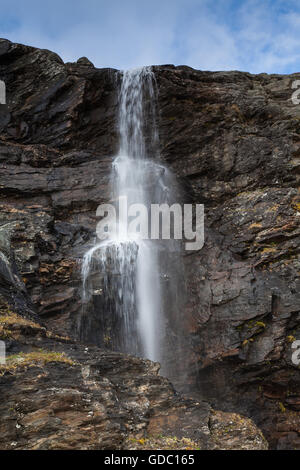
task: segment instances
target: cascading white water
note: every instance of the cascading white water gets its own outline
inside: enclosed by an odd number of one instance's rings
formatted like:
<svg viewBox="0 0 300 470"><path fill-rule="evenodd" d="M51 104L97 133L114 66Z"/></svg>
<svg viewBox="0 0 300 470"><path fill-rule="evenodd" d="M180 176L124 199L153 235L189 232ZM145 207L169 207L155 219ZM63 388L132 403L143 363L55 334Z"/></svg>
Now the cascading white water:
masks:
<svg viewBox="0 0 300 470"><path fill-rule="evenodd" d="M162 357L161 343L164 336L165 322L161 299L161 276L159 259L161 247L160 242L153 240L144 240L138 235L133 239L127 235L127 227L120 220L116 231L108 240L97 244L85 254L82 267L83 283L83 300L87 303L93 293L100 293L105 300L101 310L110 312L114 317L114 334L117 338L111 346L124 352L139 355L159 362ZM170 190L168 186L168 171L157 160L158 141L155 120L155 78L150 66L139 69L123 72L119 100L119 113L120 147L119 152L113 163L111 176L112 196L114 201L126 195L128 206L136 203L143 204L149 208L152 203L168 202ZM146 146L145 129L147 129L148 142Z"/></svg>

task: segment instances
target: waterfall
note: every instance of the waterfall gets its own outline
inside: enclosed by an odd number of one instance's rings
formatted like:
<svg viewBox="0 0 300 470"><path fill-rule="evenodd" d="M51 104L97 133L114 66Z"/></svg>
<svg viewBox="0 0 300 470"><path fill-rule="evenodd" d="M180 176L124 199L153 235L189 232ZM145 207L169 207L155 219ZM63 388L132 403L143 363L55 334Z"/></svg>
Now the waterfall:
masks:
<svg viewBox="0 0 300 470"><path fill-rule="evenodd" d="M148 358L155 361L163 361L163 343L165 335L166 319L164 313L164 284L169 277L166 273L165 254L173 245L169 242L168 248L159 240L145 240L137 233L134 238L127 233L127 221L119 220L115 232L110 235L109 239L96 244L85 254L82 266L83 288L83 303L87 304L93 299L95 309L99 311L104 342L116 350ZM111 187L112 201L117 201L121 197L126 197L128 206L138 203L150 208L151 204L169 202L174 182L171 174L159 161L159 147L155 108L156 98L155 75L150 67L142 68L123 72L119 95L119 122L120 142L119 151L113 162L111 174ZM163 262L165 270L162 270Z"/></svg>

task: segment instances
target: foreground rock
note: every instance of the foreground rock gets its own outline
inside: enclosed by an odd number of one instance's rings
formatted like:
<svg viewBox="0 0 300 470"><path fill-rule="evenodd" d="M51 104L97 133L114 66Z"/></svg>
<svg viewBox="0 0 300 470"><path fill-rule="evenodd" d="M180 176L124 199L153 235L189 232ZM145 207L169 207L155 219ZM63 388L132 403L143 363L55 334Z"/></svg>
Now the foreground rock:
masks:
<svg viewBox="0 0 300 470"><path fill-rule="evenodd" d="M58 449L159 449L267 449L267 444L261 433L251 421L232 414L214 412L206 402L197 402L178 395L168 380L158 375L159 364L116 353L102 351L94 347L86 347L73 343L70 339L55 336L42 327L21 317L2 307L0 318L0 339L5 337L10 356L5 366L0 366L0 386L1 394L0 417L1 450L18 449L43 450Z"/></svg>

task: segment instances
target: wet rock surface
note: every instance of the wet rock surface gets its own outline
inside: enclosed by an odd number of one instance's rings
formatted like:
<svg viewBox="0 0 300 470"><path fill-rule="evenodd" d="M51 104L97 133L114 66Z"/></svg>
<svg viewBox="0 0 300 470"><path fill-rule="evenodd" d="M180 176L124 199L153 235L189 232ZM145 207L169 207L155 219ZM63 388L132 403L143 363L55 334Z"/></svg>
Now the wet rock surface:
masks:
<svg viewBox="0 0 300 470"><path fill-rule="evenodd" d="M154 68L158 89L158 119L162 160L173 169L184 192L183 202L205 203L205 246L201 251L184 253L185 274L188 293L183 315L185 319L185 353L181 359L188 374L187 382L175 384L182 390L192 392L198 401L207 400L214 408L252 418L261 429L273 448L299 448L299 369L291 361L293 340L300 339L299 247L300 198L299 194L300 108L291 102L292 82L300 78L300 74L287 76L230 72L202 72L185 67L159 66ZM80 287L80 262L82 254L93 240L97 220L95 214L98 204L109 201L109 175L118 140L116 85L120 77L117 70L97 69L85 58L66 64L54 53L0 40L0 79L6 81L8 106L0 106L0 294L21 314L37 315L43 325L60 335L78 338L81 312ZM54 380L55 366L50 365L50 381ZM9 236L1 236L9 227Z"/></svg>

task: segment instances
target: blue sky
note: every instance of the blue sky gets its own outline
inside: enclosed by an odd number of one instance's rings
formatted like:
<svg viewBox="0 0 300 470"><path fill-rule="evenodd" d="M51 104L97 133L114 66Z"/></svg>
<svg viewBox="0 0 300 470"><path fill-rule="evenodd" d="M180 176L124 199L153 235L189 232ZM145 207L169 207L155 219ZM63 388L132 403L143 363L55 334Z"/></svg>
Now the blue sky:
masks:
<svg viewBox="0 0 300 470"><path fill-rule="evenodd" d="M300 0L117 0L38 0L0 0L0 37L26 44L55 51L66 61L75 61L82 56L86 56L98 67L112 67L123 69L152 64L183 64L204 70L241 70L256 73L291 73L300 71Z"/></svg>

